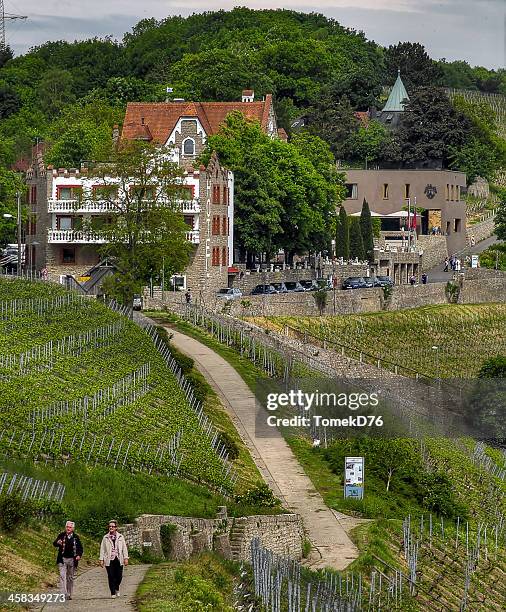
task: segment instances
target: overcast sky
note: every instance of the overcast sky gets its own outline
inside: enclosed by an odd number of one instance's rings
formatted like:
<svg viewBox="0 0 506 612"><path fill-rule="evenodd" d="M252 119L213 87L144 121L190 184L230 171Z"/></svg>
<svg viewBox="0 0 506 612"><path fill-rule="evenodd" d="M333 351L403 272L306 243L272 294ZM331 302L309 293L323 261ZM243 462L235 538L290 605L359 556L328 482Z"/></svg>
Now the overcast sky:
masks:
<svg viewBox="0 0 506 612"><path fill-rule="evenodd" d="M369 39L383 45L395 44L399 41L416 41L424 44L433 58L463 59L474 65L482 65L492 68L505 67L505 14L506 0L319 0L313 4L308 0L278 0L274 3L267 0L240 1L216 0L209 2L205 0L78 0L4 0L5 12L28 15L28 21L7 22L7 40L17 54L25 52L29 47L51 40L70 40L109 35L121 39L122 35L141 19L151 17L159 19L172 15L183 15L221 8L229 9L236 5L245 5L254 8L287 8L307 12L316 11L336 19L343 25L364 31Z"/></svg>

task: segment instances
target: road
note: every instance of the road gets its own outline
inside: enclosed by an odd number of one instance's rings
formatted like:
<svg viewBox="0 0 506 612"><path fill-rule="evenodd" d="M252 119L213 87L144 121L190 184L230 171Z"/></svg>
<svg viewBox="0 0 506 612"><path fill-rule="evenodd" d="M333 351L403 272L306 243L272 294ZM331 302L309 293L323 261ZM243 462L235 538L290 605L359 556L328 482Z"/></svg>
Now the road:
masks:
<svg viewBox="0 0 506 612"><path fill-rule="evenodd" d="M439 282L444 282L452 279L454 272L450 269L448 272L444 272L444 262L427 271L428 283ZM497 237L494 235L478 243L473 247L469 247L465 249L462 255L464 257L467 255L478 254L485 250L493 244L497 242Z"/></svg>

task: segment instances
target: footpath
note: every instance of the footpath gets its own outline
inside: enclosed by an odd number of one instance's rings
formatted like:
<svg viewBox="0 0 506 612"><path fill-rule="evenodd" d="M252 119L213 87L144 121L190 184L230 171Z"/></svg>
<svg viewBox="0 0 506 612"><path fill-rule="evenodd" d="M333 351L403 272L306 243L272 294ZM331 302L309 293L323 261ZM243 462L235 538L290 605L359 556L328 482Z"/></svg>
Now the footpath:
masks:
<svg viewBox="0 0 506 612"><path fill-rule="evenodd" d="M82 612L120 612L133 611L137 609L134 603L137 589L150 565L130 565L124 568L121 590L121 597L112 599L109 591L106 570L99 567L91 568L78 575L75 581L73 599L63 603L48 604L34 609L38 611L59 610Z"/></svg>
<svg viewBox="0 0 506 612"><path fill-rule="evenodd" d="M302 518L307 538L312 542L313 552L308 564L313 569L328 567L338 570L344 570L358 555L358 550L347 534L350 518L335 512L327 507L298 462L290 448L277 429L267 426L265 418L257 418L257 409L254 395L235 369L224 359L212 350L198 341L171 328L167 328L172 337L173 344L180 350L194 359L196 367L200 370L217 393L250 453L264 479L288 511L299 514ZM356 520L355 525L363 521Z"/></svg>

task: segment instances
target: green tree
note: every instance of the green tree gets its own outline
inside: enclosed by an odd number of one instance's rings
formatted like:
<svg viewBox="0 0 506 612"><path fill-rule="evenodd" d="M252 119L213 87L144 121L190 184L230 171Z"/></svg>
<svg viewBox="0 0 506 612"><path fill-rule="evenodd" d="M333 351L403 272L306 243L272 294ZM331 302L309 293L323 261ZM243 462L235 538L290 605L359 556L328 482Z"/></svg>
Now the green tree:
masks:
<svg viewBox="0 0 506 612"><path fill-rule="evenodd" d="M106 223L86 228L102 236L107 242L102 249L103 255L112 258L118 269L107 288L124 303L129 303L134 295L152 276L157 275L163 266L167 277L186 268L193 247L186 239L187 226L180 211L178 202L185 197L181 171L176 164L167 160L166 150L162 147L138 141L133 141L123 145L113 153L110 161L96 165L88 174L101 186L101 198L110 204L112 211Z"/></svg>
<svg viewBox="0 0 506 612"><path fill-rule="evenodd" d="M503 188L498 191L499 203L495 219L495 233L499 240L506 241L506 189Z"/></svg>
<svg viewBox="0 0 506 612"><path fill-rule="evenodd" d="M339 211L336 236L336 257L340 258L342 257L345 261L349 259L350 255L349 230L349 225L346 211L343 205L341 205Z"/></svg>
<svg viewBox="0 0 506 612"><path fill-rule="evenodd" d="M431 59L426 51L424 46L419 43L405 42L399 42L398 44L389 46L386 50L384 56L386 69L387 81L393 84L400 68L402 79L410 97L416 88L421 87L437 86L441 85L443 77L443 72L437 62Z"/></svg>
<svg viewBox="0 0 506 612"><path fill-rule="evenodd" d="M0 84L0 120L6 118L15 113L20 109L21 105L21 101L18 95L14 89L8 85Z"/></svg>
<svg viewBox="0 0 506 612"><path fill-rule="evenodd" d="M9 45L6 45L6 46L0 49L0 69L8 62L13 59L14 55L12 50Z"/></svg>
<svg viewBox="0 0 506 612"><path fill-rule="evenodd" d="M371 214L368 203L364 197L360 218L360 227L364 251L367 260L372 261L374 257L374 235Z"/></svg>
<svg viewBox="0 0 506 612"><path fill-rule="evenodd" d="M75 101L74 86L74 81L72 75L69 71L53 68L45 72L37 88L36 93L39 106L43 113L52 119L56 118L64 109L67 106L71 104Z"/></svg>
<svg viewBox="0 0 506 612"><path fill-rule="evenodd" d="M349 143L349 158L372 163L383 159L385 150L390 144L392 137L390 133L385 126L378 121L372 120L366 125L361 124L356 131L351 135Z"/></svg>
<svg viewBox="0 0 506 612"><path fill-rule="evenodd" d="M349 249L351 258L358 258L359 261L364 261L366 258L362 236L360 223L360 219L357 217L350 217L349 238Z"/></svg>
<svg viewBox="0 0 506 612"><path fill-rule="evenodd" d="M6 244L16 242L17 218L17 202L16 193L25 194L26 187L20 175L19 174L0 166L0 245L4 246ZM25 218L25 212L23 207L22 213L22 217ZM3 215L11 215L7 218Z"/></svg>

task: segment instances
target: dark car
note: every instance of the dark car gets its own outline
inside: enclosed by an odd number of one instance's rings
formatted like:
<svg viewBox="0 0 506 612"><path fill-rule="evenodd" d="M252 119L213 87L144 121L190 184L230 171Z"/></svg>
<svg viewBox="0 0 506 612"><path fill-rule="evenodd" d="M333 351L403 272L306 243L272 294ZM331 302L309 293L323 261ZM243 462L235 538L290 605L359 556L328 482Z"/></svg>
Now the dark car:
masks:
<svg viewBox="0 0 506 612"><path fill-rule="evenodd" d="M252 290L251 295L265 295L276 294L277 292L275 288L270 284L260 284L262 285L258 285Z"/></svg>
<svg viewBox="0 0 506 612"><path fill-rule="evenodd" d="M376 276L374 279L374 286L377 287L393 286L394 284L393 280L388 276Z"/></svg>
<svg viewBox="0 0 506 612"><path fill-rule="evenodd" d="M315 291L319 289L318 285L315 280L301 280L300 283L306 292L307 291Z"/></svg>
<svg viewBox="0 0 506 612"><path fill-rule="evenodd" d="M301 283L297 281L289 281L284 283L288 292L304 292L305 290Z"/></svg>
<svg viewBox="0 0 506 612"><path fill-rule="evenodd" d="M375 286L374 281L374 279L370 277L363 277L364 282L366 283L366 287L368 288L372 288Z"/></svg>
<svg viewBox="0 0 506 612"><path fill-rule="evenodd" d="M273 282L275 283L271 283L271 284L275 289L277 293L287 293L288 291L286 286L284 282Z"/></svg>
<svg viewBox="0 0 506 612"><path fill-rule="evenodd" d="M354 289L367 288L368 285L363 277L349 277L342 283L342 289Z"/></svg>

